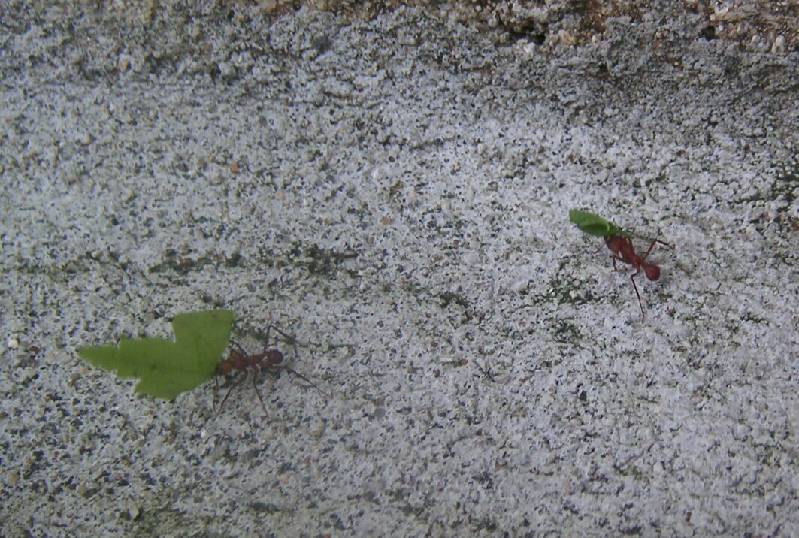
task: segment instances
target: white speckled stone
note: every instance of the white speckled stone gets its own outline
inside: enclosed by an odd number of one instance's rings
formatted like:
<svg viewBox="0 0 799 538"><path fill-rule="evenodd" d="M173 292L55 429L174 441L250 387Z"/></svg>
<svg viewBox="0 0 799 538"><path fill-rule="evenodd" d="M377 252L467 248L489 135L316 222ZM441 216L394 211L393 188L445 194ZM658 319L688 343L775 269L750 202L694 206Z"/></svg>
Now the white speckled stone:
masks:
<svg viewBox="0 0 799 538"><path fill-rule="evenodd" d="M1 325L6 344L0 364L0 518L5 536L619 536L799 536L797 445L797 153L796 58L788 42L782 55L750 52L698 35L702 14L675 3L669 12L606 18L602 33L581 33L567 2L530 10L516 3L486 31L470 24L470 2L419 10L404 7L361 18L278 2L169 2L56 5L43 10L12 0L3 18L0 147ZM247 378L221 407L212 382L170 402L136 398L131 383L81 362L75 348L140 335L167 336L173 314L219 306L238 312L237 338L250 350L264 349L260 336L272 322L298 340L270 342L285 352L290 367L320 386L322 393L286 371L257 379L267 415ZM583 235L567 221L569 208L589 209L647 237L657 234L676 248L657 247L647 259L663 269L659 282L636 278L647 316L642 318L626 265L614 269L603 240ZM501 21L520 25L508 33Z"/></svg>

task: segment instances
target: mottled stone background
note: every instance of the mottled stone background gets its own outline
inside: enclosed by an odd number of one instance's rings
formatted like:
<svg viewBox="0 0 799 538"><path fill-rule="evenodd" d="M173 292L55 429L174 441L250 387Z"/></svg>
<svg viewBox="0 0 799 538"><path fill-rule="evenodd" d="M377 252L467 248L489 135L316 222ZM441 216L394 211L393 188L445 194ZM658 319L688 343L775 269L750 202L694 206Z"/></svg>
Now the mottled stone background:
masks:
<svg viewBox="0 0 799 538"><path fill-rule="evenodd" d="M9 2L0 4L0 147L1 209L0 520L3 536L616 536L799 536L797 299L799 82L796 2L667 2L655 10L645 2L484 2L393 4L362 2ZM127 336L170 334L169 320L179 312L221 307L237 312L237 337L254 352L269 322L296 336L298 347L279 341L294 368L331 394L324 395L284 372L258 380L270 412L266 417L249 382L234 390L225 406L215 411L213 382L168 402L136 398L130 382L82 363L74 349ZM663 273L656 284L637 278L647 316L643 317L627 274L614 270L606 248L567 222L574 207L595 210L618 224L675 245L652 252Z"/></svg>

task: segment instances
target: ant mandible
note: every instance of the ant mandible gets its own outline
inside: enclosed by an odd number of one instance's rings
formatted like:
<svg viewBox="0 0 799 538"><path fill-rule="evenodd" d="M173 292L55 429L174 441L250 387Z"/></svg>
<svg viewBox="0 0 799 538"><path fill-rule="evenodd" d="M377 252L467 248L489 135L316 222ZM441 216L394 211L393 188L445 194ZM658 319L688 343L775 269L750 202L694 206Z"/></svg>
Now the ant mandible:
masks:
<svg viewBox="0 0 799 538"><path fill-rule="evenodd" d="M667 246L672 246L655 238L651 243L647 251L643 256L639 256L635 251L634 247L630 238L622 235L611 235L605 238L605 242L607 246L612 252L611 256L615 271L617 260L630 265L637 270L630 277L632 283L638 299L640 308L643 316L645 316L642 300L635 281L635 277L643 270L647 279L654 282L660 278L660 269L658 265L645 261L652 251L656 243L660 243Z"/></svg>
<svg viewBox="0 0 799 538"><path fill-rule="evenodd" d="M242 383L249 372L252 372L253 386L265 413L268 414L265 404L257 385L258 374L263 370L273 370L283 369L296 376L315 388L321 393L325 394L319 387L303 375L284 364L284 355L280 350L268 347L270 331L273 329L287 340L291 342L297 355L295 339L273 325L268 325L265 337L266 348L262 353L249 354L237 343L233 342L233 348L226 359L222 360L217 366L215 380L217 394L219 389L218 377L226 377L232 372L241 372L240 378L231 385L221 403L217 412L221 412L221 410L234 388Z"/></svg>

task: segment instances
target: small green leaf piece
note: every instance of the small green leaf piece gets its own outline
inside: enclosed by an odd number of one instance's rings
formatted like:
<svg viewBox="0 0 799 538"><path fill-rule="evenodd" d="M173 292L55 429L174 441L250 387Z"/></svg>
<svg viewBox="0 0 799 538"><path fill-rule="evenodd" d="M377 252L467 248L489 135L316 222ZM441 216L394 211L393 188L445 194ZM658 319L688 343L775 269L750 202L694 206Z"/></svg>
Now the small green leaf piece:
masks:
<svg viewBox="0 0 799 538"><path fill-rule="evenodd" d="M221 355L228 343L234 319L233 311L226 310L210 310L176 315L171 323L176 337L176 342L159 338L121 339L118 346L110 345L84 347L78 348L78 354L89 363L105 369L115 370L121 378L140 378L136 388L137 393L169 400L173 399L180 393L194 388L213 376Z"/></svg>
<svg viewBox="0 0 799 538"><path fill-rule="evenodd" d="M569 220L573 223L583 232L593 236L606 238L612 236L622 236L629 237L630 234L617 226L598 215L590 212L573 209L569 213Z"/></svg>

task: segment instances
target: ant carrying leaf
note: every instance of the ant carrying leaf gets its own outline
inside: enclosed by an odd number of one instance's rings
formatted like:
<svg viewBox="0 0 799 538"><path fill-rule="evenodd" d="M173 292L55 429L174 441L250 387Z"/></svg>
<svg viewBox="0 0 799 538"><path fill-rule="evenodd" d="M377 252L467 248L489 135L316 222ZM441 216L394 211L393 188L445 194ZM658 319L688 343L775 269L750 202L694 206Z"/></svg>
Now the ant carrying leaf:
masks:
<svg viewBox="0 0 799 538"><path fill-rule="evenodd" d="M295 339L277 327L271 324L267 326L265 339L265 349L259 353L247 353L240 344L235 342L227 358L218 363L215 373L215 383L216 387L215 399L219 389L218 378L231 376L236 377L230 385L218 409L218 414L221 410L234 388L244 382L248 375L252 374L253 387L265 414L269 414L258 387L258 374L263 371L275 372L279 370L284 370L304 381L317 390L324 396L329 396L309 379L300 373L287 366L284 361L284 354L276 348L269 346L269 332L273 330L294 346L295 359L297 354L297 348Z"/></svg>
<svg viewBox="0 0 799 538"><path fill-rule="evenodd" d="M576 225L583 232L593 236L604 238L606 245L611 252L611 256L615 271L617 260L630 265L637 271L629 276L637 296L643 317L644 315L643 303L634 278L643 271L648 280L655 281L659 279L661 270L659 266L646 260L657 243L672 247L667 243L656 238L651 243L643 256L637 254L631 241L632 233L626 231L594 213L572 209L569 213L570 221Z"/></svg>

